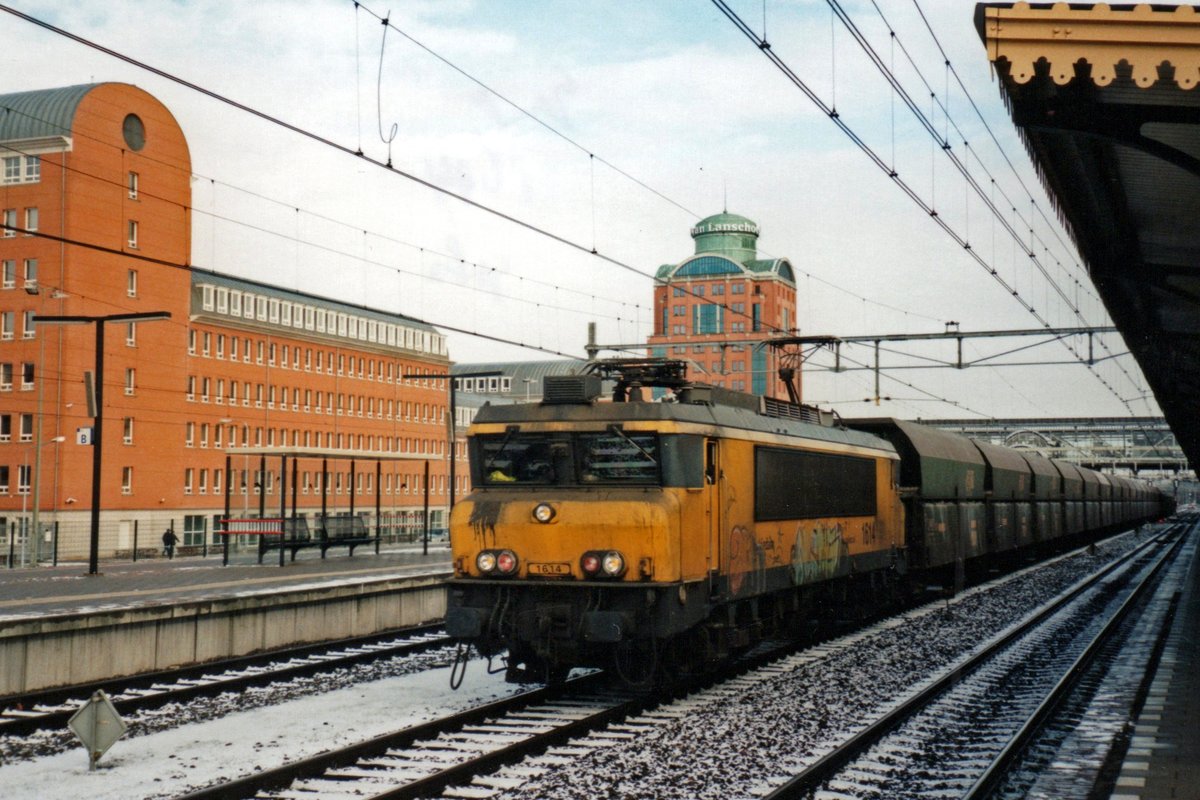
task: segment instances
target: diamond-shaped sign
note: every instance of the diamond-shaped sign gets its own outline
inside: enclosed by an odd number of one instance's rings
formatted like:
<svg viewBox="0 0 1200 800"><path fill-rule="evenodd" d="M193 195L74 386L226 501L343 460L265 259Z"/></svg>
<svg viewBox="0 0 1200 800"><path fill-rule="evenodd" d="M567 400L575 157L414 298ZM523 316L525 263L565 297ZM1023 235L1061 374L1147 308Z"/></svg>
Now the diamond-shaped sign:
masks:
<svg viewBox="0 0 1200 800"><path fill-rule="evenodd" d="M94 769L97 761L127 731L127 726L121 718L104 690L96 691L90 700L77 710L67 723L88 750L89 756L89 770Z"/></svg>

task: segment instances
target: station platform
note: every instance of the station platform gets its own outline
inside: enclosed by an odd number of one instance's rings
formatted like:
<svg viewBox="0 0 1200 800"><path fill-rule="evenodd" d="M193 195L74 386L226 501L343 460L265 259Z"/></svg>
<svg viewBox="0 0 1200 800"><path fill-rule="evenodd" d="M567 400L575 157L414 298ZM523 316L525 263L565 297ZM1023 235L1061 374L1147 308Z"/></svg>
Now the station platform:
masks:
<svg viewBox="0 0 1200 800"><path fill-rule="evenodd" d="M232 563L223 567L220 554L201 557L156 558L134 562L100 562L100 575L87 575L87 563L67 563L52 567L0 569L0 623L20 619L227 598L255 593L269 593L355 581L360 582L425 574L444 575L451 569L447 542L430 543L428 555L423 555L421 544L385 549L378 555L364 548L351 557L340 554L321 559L314 553L280 567L273 554L264 564Z"/></svg>
<svg viewBox="0 0 1200 800"><path fill-rule="evenodd" d="M87 564L72 563L51 567L0 570L0 697L213 661L297 645L365 635L442 620L451 561L447 544L432 542L426 555L419 544L348 556L310 557L286 562L222 564L221 556L160 558L130 563L101 563L101 575L87 575Z"/></svg>
<svg viewBox="0 0 1200 800"><path fill-rule="evenodd" d="M1193 554L1169 633L1144 703L1134 725L1132 737L1111 800L1200 800L1200 558ZM1200 534L1194 526L1190 535L1194 538Z"/></svg>

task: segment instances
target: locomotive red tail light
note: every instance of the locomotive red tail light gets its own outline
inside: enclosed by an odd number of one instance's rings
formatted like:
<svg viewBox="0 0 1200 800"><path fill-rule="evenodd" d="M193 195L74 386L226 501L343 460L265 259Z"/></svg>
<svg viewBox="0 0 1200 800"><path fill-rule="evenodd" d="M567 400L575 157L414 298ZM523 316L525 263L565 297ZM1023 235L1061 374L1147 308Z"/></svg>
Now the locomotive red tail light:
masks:
<svg viewBox="0 0 1200 800"><path fill-rule="evenodd" d="M517 570L518 561L516 555L512 552L508 550L503 550L498 553L496 557L496 568L502 574L508 575L513 573Z"/></svg>
<svg viewBox="0 0 1200 800"><path fill-rule="evenodd" d="M593 576L600 571L601 563L601 559L598 553L589 552L584 554L581 560L581 569L586 575Z"/></svg>

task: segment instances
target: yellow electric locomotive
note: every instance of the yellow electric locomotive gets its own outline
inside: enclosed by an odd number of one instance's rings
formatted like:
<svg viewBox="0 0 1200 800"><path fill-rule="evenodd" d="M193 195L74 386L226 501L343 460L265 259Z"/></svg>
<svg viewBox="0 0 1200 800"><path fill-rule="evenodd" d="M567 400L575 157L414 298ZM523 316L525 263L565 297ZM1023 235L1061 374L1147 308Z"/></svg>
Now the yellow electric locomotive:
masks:
<svg viewBox="0 0 1200 800"><path fill-rule="evenodd" d="M792 621L813 618L813 607L853 605L887 591L904 546L903 513L897 490L898 459L894 446L878 436L823 424L813 409L685 382L682 362L625 361L605 363L600 370L613 386L611 396L601 396L601 374L547 378L542 403L483 406L468 434L473 492L455 507L451 520L453 576L446 622L448 633L490 656L506 649L509 680L555 680L577 665L613 667L631 684L649 680L665 665L683 669L722 659L768 635L781 634ZM675 395L653 399L643 394L652 386Z"/></svg>

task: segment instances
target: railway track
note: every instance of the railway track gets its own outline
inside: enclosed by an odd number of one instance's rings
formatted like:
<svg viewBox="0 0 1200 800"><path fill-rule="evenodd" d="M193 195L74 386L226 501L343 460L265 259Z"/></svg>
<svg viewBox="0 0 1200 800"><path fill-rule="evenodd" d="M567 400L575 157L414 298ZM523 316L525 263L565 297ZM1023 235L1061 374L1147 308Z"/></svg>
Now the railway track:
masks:
<svg viewBox="0 0 1200 800"><path fill-rule="evenodd" d="M122 716L175 703L261 686L402 655L418 653L452 644L439 624L418 627L382 636L376 635L300 647L90 684L67 687L0 699L0 736L24 736L38 730L63 729L72 714L98 690L104 690Z"/></svg>
<svg viewBox="0 0 1200 800"><path fill-rule="evenodd" d="M715 683L737 685L737 674L756 669L798 648L795 642L767 644L717 673L683 682L668 693L647 694L623 688L602 672L589 673L557 685L540 688L336 750L188 793L179 800L289 800L297 797L398 799L437 796L479 797L518 786L545 769L565 765L594 750L627 740L687 713L687 700L675 702L680 696Z"/></svg>
<svg viewBox="0 0 1200 800"><path fill-rule="evenodd" d="M427 797L443 792L448 796L476 798L515 790L523 796L538 796L539 776L561 775L564 767L601 763L607 748L615 752L642 742L655 730L670 730L697 710L711 709L714 704L740 708L742 695L776 675L785 676L796 666L780 658L799 649L795 642L785 646L763 649L737 666L742 676L731 670L702 684L681 687L670 697L628 696L598 682L604 678L592 677L587 682L573 681L557 690L537 690L342 749L190 793L187 800L222 798L367 797ZM846 646L835 642L804 646L800 661L820 660ZM664 796L691 796L691 790L676 783ZM595 781L604 789L606 773L596 772ZM594 796L588 791L563 796ZM674 699L684 692L695 692L682 700Z"/></svg>
<svg viewBox="0 0 1200 800"><path fill-rule="evenodd" d="M1191 524L1178 524L1091 578L1076 589L954 667L766 795L771 800L806 797L821 793L861 797L922 796L929 794L969 798L984 798L1005 778L1025 748L1106 643L1117 633L1124 618L1150 595L1185 540L1196 534Z"/></svg>

